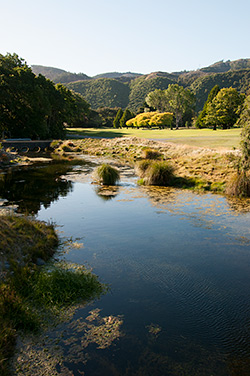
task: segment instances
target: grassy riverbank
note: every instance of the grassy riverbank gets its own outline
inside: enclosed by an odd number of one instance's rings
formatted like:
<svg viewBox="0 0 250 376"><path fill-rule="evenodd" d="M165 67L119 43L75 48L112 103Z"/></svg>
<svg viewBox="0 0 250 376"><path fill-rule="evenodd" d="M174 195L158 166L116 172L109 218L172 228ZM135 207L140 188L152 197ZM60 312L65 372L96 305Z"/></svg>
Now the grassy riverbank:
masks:
<svg viewBox="0 0 250 376"><path fill-rule="evenodd" d="M47 266L45 261L49 261L55 252L59 242L53 225L48 224L24 217L9 215L0 217L0 256L1 260L0 279L0 315L1 319L0 334L0 376L11 376L9 361L15 349L16 338L19 331L26 333L38 333L48 319L60 315L60 311L73 304L86 301L98 296L106 290L94 274L82 267L53 262Z"/></svg>
<svg viewBox="0 0 250 376"><path fill-rule="evenodd" d="M162 155L162 159L171 163L176 178L173 181L173 186L187 188L206 190L217 192L224 192L227 184L235 173L235 166L239 154L238 150L205 148L179 144L142 139L135 137L124 137L112 139L93 139L89 138L81 139L69 140L56 145L55 152L60 154L71 153L87 154L100 156L109 157L122 163L129 163L132 167L136 166L137 162L145 158L145 149L150 148L157 151Z"/></svg>

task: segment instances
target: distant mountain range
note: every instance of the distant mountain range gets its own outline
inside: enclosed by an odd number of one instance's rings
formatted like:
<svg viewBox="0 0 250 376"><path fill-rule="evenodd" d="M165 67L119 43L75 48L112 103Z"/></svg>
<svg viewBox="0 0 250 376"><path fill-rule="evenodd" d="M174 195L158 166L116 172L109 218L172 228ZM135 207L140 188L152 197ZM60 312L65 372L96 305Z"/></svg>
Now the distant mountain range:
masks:
<svg viewBox="0 0 250 376"><path fill-rule="evenodd" d="M235 87L239 92L250 93L250 59L241 59L233 61L220 61L206 67L193 71L185 71L168 73L166 72L154 72L145 75L138 73L127 72L125 73L113 72L105 73L90 77L83 73L72 73L61 69L36 65L32 65L31 68L36 75L41 74L48 78L56 83L61 83L73 90L82 94L86 100L90 103L93 109L100 107L120 107L124 108L128 107L136 112L143 104L146 96L150 91L157 89L166 89L169 84L176 83L190 89L196 95L197 101L196 107L197 111L201 110L207 98L209 92L214 85L218 84L220 88L227 87Z"/></svg>

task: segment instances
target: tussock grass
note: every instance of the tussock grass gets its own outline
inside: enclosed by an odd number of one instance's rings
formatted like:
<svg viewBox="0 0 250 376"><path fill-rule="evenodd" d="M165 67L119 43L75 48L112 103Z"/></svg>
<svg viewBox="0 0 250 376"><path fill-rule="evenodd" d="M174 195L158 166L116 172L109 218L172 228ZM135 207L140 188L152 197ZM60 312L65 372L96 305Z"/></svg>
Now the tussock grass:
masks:
<svg viewBox="0 0 250 376"><path fill-rule="evenodd" d="M142 158L148 159L155 160L161 159L163 156L163 154L158 151L158 150L150 148L146 148L142 150Z"/></svg>
<svg viewBox="0 0 250 376"><path fill-rule="evenodd" d="M173 171L174 173L174 169L173 167L169 162L163 161L156 161L144 160L139 162L138 162L136 166L136 169L140 177L143 178L143 184L147 185L168 186L170 185L172 181L174 176Z"/></svg>
<svg viewBox="0 0 250 376"><path fill-rule="evenodd" d="M38 257L46 261L52 256L59 242L53 225L31 219L32 218L12 215L7 216L0 216L0 243L1 257L3 261L10 261L13 259L19 259L19 263L24 263L35 262Z"/></svg>
<svg viewBox="0 0 250 376"><path fill-rule="evenodd" d="M118 170L108 164L104 163L95 170L94 175L95 177L101 184L106 185L115 185L120 179L120 174Z"/></svg>
<svg viewBox="0 0 250 376"><path fill-rule="evenodd" d="M135 170L138 175L142 178L144 178L147 170L151 164L153 162L147 159L144 160L138 161L135 165Z"/></svg>
<svg viewBox="0 0 250 376"><path fill-rule="evenodd" d="M227 184L226 193L227 194L231 196L242 197L250 197L250 179L249 174L247 174L244 170L236 173L235 173Z"/></svg>
<svg viewBox="0 0 250 376"><path fill-rule="evenodd" d="M147 185L168 186L169 186L173 177L173 173L174 169L172 165L171 166L169 162L160 161L156 161L158 162L153 162L148 168L145 173L144 182Z"/></svg>

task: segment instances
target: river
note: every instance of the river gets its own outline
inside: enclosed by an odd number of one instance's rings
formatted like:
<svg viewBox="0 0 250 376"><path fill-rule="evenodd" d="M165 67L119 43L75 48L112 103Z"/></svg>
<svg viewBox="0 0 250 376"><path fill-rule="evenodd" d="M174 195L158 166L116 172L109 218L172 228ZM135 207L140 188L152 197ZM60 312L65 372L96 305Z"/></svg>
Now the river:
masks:
<svg viewBox="0 0 250 376"><path fill-rule="evenodd" d="M93 157L86 160L66 162L56 161L8 171L1 175L0 186L1 198L18 206L18 211L31 213L40 220L55 222L61 239L70 239L71 246L62 256L66 261L90 266L101 281L109 285L109 292L96 301L78 309L70 320L46 334L56 346L63 359L59 366L55 360L51 366L51 359L56 351L49 341L38 349L40 362L47 362L47 367L54 367L56 374L96 376L101 375L185 376L250 375L250 206L247 200L228 199L219 195L199 194L188 191L165 188L137 186L137 178L129 167L121 167L121 183L115 188L104 189L92 182L92 171L100 161ZM50 352L50 357L42 358L41 353ZM34 375L42 374L33 370ZM29 362L35 352L31 352Z"/></svg>

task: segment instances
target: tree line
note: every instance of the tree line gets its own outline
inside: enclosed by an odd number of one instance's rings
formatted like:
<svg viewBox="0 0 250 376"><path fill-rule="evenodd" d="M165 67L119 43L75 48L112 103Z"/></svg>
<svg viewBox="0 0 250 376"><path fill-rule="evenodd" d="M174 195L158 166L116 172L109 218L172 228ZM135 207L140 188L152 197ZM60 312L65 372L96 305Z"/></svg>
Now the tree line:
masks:
<svg viewBox="0 0 250 376"><path fill-rule="evenodd" d="M25 61L16 55L7 54L6 56L0 55L0 132L9 137L28 137L33 139L60 138L65 137L66 127L87 127L92 126L96 127L103 126L119 128L120 127L151 127L155 126L161 128L167 127L194 126L201 128L209 127L214 129L219 128L225 129L235 126L243 126L246 116L246 108L249 104L249 96L238 92L234 87L220 89L216 84L212 89L209 94L202 110L197 117L195 112L196 98L192 91L176 83L171 83L170 77L167 89L156 89L145 94L144 103L134 114L129 106L124 110L120 108L101 107L96 110L91 109L90 105L81 94L77 93L61 84L56 84L42 75L35 75ZM166 80L165 76L160 78Z"/></svg>
<svg viewBox="0 0 250 376"><path fill-rule="evenodd" d="M42 75L36 76L26 62L15 54L8 54L5 56L0 54L0 128L1 134L10 137L25 137L34 139L61 138L65 137L65 125L77 126L87 121L90 111L90 106L80 94L75 93L64 86L60 84L56 85Z"/></svg>
<svg viewBox="0 0 250 376"><path fill-rule="evenodd" d="M151 92L146 96L144 106L140 111L140 113L136 116L128 109L125 110L119 109L112 125L116 128L121 127L140 127L147 128L156 127L163 128L168 127L172 129L175 124L176 130L181 126L194 126L197 128L228 129L234 126L239 127L244 126L246 119L247 108L249 109L250 96L240 93L232 87L220 89L218 85L215 85L210 92L202 110L197 116L195 112L195 95L189 90L177 84L169 84L168 89L164 90L157 89Z"/></svg>

